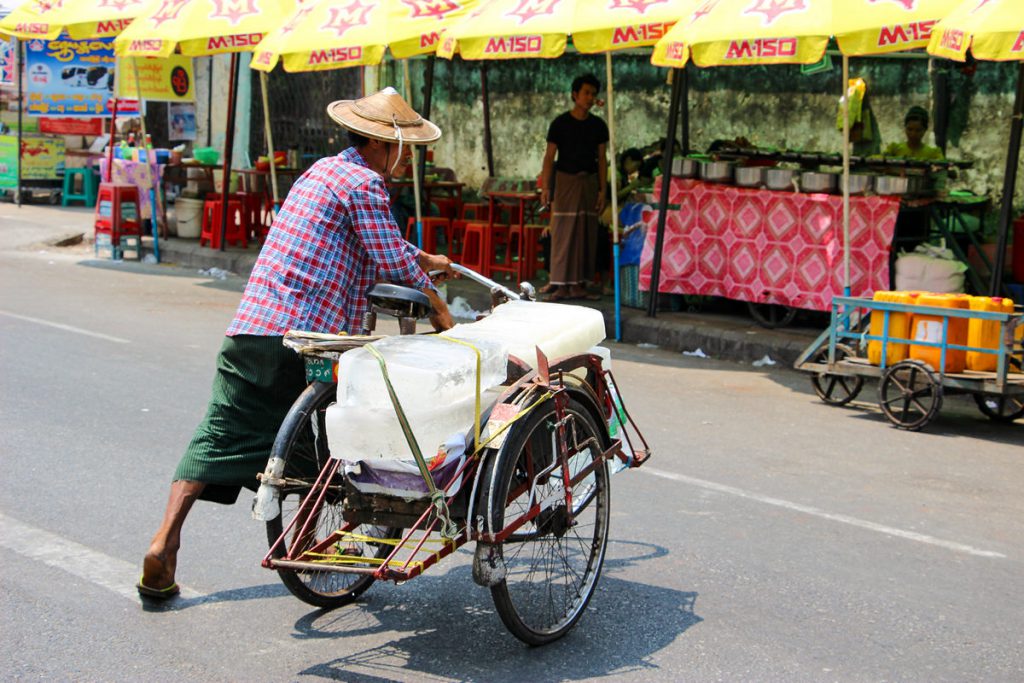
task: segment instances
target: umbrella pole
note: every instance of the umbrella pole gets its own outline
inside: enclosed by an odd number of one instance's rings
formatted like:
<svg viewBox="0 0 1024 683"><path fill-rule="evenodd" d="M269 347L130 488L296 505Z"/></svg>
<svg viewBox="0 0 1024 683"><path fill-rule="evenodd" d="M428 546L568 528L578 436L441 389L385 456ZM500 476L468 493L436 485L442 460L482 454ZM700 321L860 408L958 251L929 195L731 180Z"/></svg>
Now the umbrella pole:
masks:
<svg viewBox="0 0 1024 683"><path fill-rule="evenodd" d="M220 251L225 251L226 245L226 233L229 210L228 196L230 192L230 171L232 163L232 158L234 139L235 113L237 94L238 53L231 53L228 108L227 113L227 125L225 141L225 148L221 199L222 203L220 238Z"/></svg>
<svg viewBox="0 0 1024 683"><path fill-rule="evenodd" d="M22 207L22 175L23 171L22 162L23 116L24 103L23 94L23 41L19 38L16 43L17 55L18 87L18 108L17 121L18 125L17 142L16 167L17 167L16 178L15 198L18 207Z"/></svg>
<svg viewBox="0 0 1024 683"><path fill-rule="evenodd" d="M620 247L618 217L617 165L614 110L613 68L611 51L605 53L606 57L606 74L608 93L608 107L607 111L609 128L609 147L611 159L610 184L612 215L613 259L613 268L615 303L615 339L621 342L621 300L619 267L620 255ZM605 239L606 235L600 235L599 239Z"/></svg>
<svg viewBox="0 0 1024 683"><path fill-rule="evenodd" d="M481 94L483 110L483 119L484 129L483 133L485 152L489 177L494 177L494 163L491 130L490 111L490 107L487 72L488 70L486 62L482 62L480 67L481 89Z"/></svg>
<svg viewBox="0 0 1024 683"><path fill-rule="evenodd" d="M423 246L421 202L421 192L419 172L417 147L413 144L412 149L413 161L412 165L414 190L415 218L417 246L422 250ZM410 106L412 106L411 90L408 58L403 61L403 71L406 95L406 99Z"/></svg>
<svg viewBox="0 0 1024 683"><path fill-rule="evenodd" d="M849 104L849 60L847 55L843 54L842 61L843 95L841 99L841 105L843 109L843 168L842 172L843 212L843 278L844 286L843 291L845 297L851 297L850 266L850 198L849 187L850 165L850 127Z"/></svg>
<svg viewBox="0 0 1024 683"><path fill-rule="evenodd" d="M154 152L145 145L148 138L143 110L143 96L141 88L141 82L138 67L138 58L132 57L132 65L135 79L140 121L142 136L142 140L137 143L142 150L146 165L150 170L150 180L152 184L150 191L151 224L152 230L154 255L156 262L160 263L159 250L159 236L158 217L157 194L156 189L159 182L158 168L154 160L148 156Z"/></svg>
<svg viewBox="0 0 1024 683"><path fill-rule="evenodd" d="M688 69L684 67L678 71L681 80L681 102L680 106L681 148L684 155L689 153L690 149L690 128L689 105L689 73Z"/></svg>
<svg viewBox="0 0 1024 683"><path fill-rule="evenodd" d="M278 187L276 171L275 152L270 121L269 101L268 92L268 74L264 71L260 71L260 80L266 142L269 150L269 163L272 197L273 212L276 213L278 206Z"/></svg>
<svg viewBox="0 0 1024 683"><path fill-rule="evenodd" d="M1005 254L1011 222L1013 197L1016 182L1022 136L1022 127L1024 127L1024 61L1019 66L1017 86L1011 123L1010 140L1004 177L1002 200L999 219L997 248L994 261L989 290L990 296L999 296L1002 286L1002 276L1005 265Z"/></svg>
<svg viewBox="0 0 1024 683"><path fill-rule="evenodd" d="M122 67L115 59L115 64L113 94L110 123L110 137L108 143L108 160L106 177L104 182L112 182L112 174L114 147L114 143L116 135L116 119L118 108L118 89L121 77L120 72Z"/></svg>
<svg viewBox="0 0 1024 683"><path fill-rule="evenodd" d="M428 55L424 75L424 100L422 110L422 116L429 120L431 115L432 93L435 57L432 55ZM425 152L419 156L418 162L420 178L426 178L426 172L427 154ZM427 197L423 196L423 206L426 208L429 204Z"/></svg>
<svg viewBox="0 0 1024 683"><path fill-rule="evenodd" d="M648 309L648 317L656 317L658 305L658 293L660 282L660 273L669 193L671 181L672 158L670 152L662 157L662 183L660 191L656 237L651 270ZM675 138L681 93L681 79L678 68L669 72L673 75L669 109L668 126L666 138L666 145L671 145Z"/></svg>

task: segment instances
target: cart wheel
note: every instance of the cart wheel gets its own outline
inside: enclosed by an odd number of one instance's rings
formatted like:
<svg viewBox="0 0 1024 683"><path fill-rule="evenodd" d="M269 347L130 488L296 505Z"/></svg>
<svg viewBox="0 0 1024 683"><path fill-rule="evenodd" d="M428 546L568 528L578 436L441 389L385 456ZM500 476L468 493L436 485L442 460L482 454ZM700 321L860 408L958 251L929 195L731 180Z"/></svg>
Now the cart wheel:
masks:
<svg viewBox="0 0 1024 683"><path fill-rule="evenodd" d="M1024 401L1020 397L1012 396L973 394L974 399L980 411L989 418L998 422L1010 423L1024 416Z"/></svg>
<svg viewBox="0 0 1024 683"><path fill-rule="evenodd" d="M283 458L285 465L282 477L286 482L280 489L281 514L266 523L268 542L272 548L297 514L316 519L311 530L301 539L296 538L304 523L300 520L292 534L275 547L274 557L283 558L300 539L304 546L312 546L345 525L342 513L344 499L340 492L340 482L332 482L318 510L302 506L319 473L329 460L324 419L326 408L336 400L336 384L315 381L303 393L289 411L276 438L271 456ZM370 575L323 571L278 569L278 575L290 592L304 602L321 608L334 608L351 603L371 586L375 579ZM353 543L345 552L370 557L385 557L391 549L388 545ZM372 537L395 538L395 530L372 527L359 527L353 531Z"/></svg>
<svg viewBox="0 0 1024 683"><path fill-rule="evenodd" d="M879 387L879 404L886 417L897 427L913 431L919 430L932 420L941 408L943 392L938 376L923 362L915 360L903 360L893 365L885 372Z"/></svg>
<svg viewBox="0 0 1024 683"><path fill-rule="evenodd" d="M569 480L591 465L594 469L571 485L572 520L567 510L562 467L558 466L554 445L558 438L554 400L547 401L517 423L500 452L488 460L481 490L491 491L486 510L493 531L499 531L529 511L531 499L541 504L541 512L493 548L505 569L505 578L491 589L496 609L507 628L521 641L534 646L552 642L569 632L581 617L595 589L603 563L608 537L609 511L609 487L607 462L599 457L607 437L580 399L570 397L565 412L565 431L569 452Z"/></svg>
<svg viewBox="0 0 1024 683"><path fill-rule="evenodd" d="M747 302L748 311L753 319L761 326L770 329L786 326L792 322L796 315L798 310L797 308L774 304L763 304Z"/></svg>
<svg viewBox="0 0 1024 683"><path fill-rule="evenodd" d="M852 376L822 372L811 375L811 383L818 397L824 402L830 405L839 406L847 404L857 396L863 387L864 379L858 375ZM852 349L846 345L836 344L836 361L855 356ZM828 363L828 347L824 347L811 357L811 363Z"/></svg>

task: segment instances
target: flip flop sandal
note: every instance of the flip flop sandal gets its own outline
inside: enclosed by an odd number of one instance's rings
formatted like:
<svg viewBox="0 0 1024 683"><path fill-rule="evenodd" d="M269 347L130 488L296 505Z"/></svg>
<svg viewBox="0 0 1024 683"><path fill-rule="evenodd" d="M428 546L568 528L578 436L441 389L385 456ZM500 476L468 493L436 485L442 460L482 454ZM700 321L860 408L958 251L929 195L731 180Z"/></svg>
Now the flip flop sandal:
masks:
<svg viewBox="0 0 1024 683"><path fill-rule="evenodd" d="M160 589L151 588L144 585L141 575L136 587L140 596L157 600L166 600L172 598L180 593L180 588L177 583L172 583L170 586Z"/></svg>

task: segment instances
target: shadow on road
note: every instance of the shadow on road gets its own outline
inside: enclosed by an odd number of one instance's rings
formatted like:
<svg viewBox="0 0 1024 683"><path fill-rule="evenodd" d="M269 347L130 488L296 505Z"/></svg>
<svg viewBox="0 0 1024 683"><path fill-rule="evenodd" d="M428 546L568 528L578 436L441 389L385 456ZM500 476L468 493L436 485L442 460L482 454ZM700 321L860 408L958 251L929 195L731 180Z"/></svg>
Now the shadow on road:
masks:
<svg viewBox="0 0 1024 683"><path fill-rule="evenodd" d="M473 584L469 565L458 566L424 586L426 590L414 592L404 585L384 595L373 595L367 602L334 611L315 611L296 622L294 637L301 639L329 639L337 641L337 650L348 654L305 668L298 674L332 680L369 682L404 680L584 680L632 672L646 672L655 677L658 667L651 662L652 656L675 641L683 632L703 620L694 613L698 593L674 590L618 576L643 561L668 554L666 548L644 543L612 541L595 596L575 630L561 640L541 648L528 648L506 631L491 603L489 593ZM388 642L360 648L364 640L379 642L384 637Z"/></svg>

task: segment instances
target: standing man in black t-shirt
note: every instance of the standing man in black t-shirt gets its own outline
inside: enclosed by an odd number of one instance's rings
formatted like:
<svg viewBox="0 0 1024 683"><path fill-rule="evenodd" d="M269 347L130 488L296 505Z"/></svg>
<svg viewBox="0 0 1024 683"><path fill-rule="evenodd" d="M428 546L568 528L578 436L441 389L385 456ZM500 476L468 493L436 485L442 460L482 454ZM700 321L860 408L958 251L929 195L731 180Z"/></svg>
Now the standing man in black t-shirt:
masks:
<svg viewBox="0 0 1024 683"><path fill-rule="evenodd" d="M541 199L542 206L551 203L551 249L550 282L547 289L550 301L589 298L585 285L595 274L596 249L599 236L598 217L604 208L607 186L607 164L606 147L610 136L604 120L590 114L601 84L593 74L586 74L576 78L572 84L573 109L554 119L549 128L543 164Z"/></svg>

